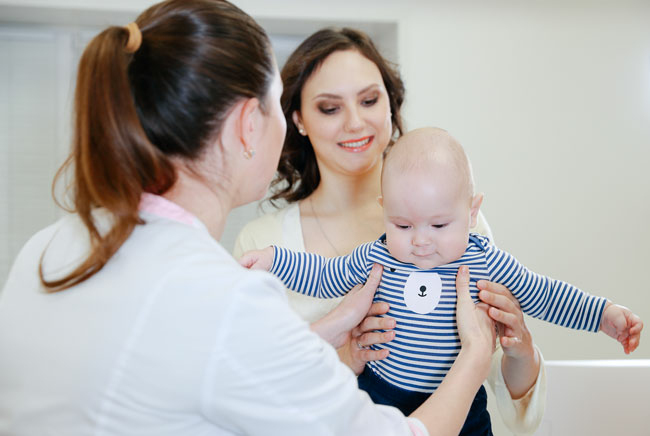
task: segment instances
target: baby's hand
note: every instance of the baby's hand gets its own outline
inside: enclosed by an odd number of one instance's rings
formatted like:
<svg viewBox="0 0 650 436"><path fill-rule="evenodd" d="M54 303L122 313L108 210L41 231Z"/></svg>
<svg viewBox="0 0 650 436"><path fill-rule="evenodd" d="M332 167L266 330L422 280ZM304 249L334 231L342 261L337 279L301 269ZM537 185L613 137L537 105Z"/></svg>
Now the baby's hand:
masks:
<svg viewBox="0 0 650 436"><path fill-rule="evenodd" d="M260 250L254 250L248 251L242 255L239 261L240 265L244 266L244 267L249 269L264 270L269 271L272 266L274 254L274 248L270 246Z"/></svg>
<svg viewBox="0 0 650 436"><path fill-rule="evenodd" d="M623 346L625 354L628 354L634 351L639 345L641 331L643 327L643 323L639 317L633 313L626 307L614 304L608 303L604 311L601 323L600 328L604 333L620 342Z"/></svg>

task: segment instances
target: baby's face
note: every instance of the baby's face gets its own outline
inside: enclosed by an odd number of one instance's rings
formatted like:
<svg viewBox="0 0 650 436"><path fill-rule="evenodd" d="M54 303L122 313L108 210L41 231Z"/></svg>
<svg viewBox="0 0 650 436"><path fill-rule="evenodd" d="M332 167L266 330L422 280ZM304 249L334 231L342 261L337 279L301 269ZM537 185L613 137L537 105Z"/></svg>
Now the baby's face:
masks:
<svg viewBox="0 0 650 436"><path fill-rule="evenodd" d="M403 263L411 263L422 269L429 269L452 262L461 257L467 247L469 230L472 219L471 199L467 198L466 191L459 188L453 177L438 176L433 178L430 174L424 174L422 169L402 174L393 173L383 180L383 205L387 247L392 256Z"/></svg>

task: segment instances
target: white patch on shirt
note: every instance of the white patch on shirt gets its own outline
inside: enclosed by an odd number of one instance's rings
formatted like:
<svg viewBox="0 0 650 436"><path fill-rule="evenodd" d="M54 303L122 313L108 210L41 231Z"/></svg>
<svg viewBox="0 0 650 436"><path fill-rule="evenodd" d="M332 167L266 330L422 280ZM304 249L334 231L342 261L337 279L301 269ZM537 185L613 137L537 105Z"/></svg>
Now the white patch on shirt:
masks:
<svg viewBox="0 0 650 436"><path fill-rule="evenodd" d="M404 301L407 307L412 311L419 314L428 314L436 307L441 297L442 285L440 277L437 273L415 271L410 274L405 283L404 288Z"/></svg>

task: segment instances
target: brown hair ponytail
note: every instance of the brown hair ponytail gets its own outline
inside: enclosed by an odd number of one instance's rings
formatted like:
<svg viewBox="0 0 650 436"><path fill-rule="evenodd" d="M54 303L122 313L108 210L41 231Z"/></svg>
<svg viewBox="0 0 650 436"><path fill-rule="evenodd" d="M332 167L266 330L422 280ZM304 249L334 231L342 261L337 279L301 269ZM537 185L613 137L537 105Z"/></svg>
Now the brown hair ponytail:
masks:
<svg viewBox="0 0 650 436"><path fill-rule="evenodd" d="M219 132L224 115L239 97L256 97L263 101L274 73L274 65L267 35L249 16L227 1L193 0L171 0L152 6L135 21L142 34L141 45L132 54L125 49L130 33L126 27L110 27L94 38L85 50L80 61L75 96L75 117L72 153L55 178L55 183L68 166L74 166L73 193L74 209L88 230L90 239L90 254L80 265L65 277L49 280L44 277L42 259L39 269L41 281L49 291L63 290L86 280L103 268L140 222L138 206L143 192L162 194L172 186L176 177L170 157L177 156L190 160L198 158L207 140ZM112 228L102 233L93 217L97 208L105 209L112 218Z"/></svg>

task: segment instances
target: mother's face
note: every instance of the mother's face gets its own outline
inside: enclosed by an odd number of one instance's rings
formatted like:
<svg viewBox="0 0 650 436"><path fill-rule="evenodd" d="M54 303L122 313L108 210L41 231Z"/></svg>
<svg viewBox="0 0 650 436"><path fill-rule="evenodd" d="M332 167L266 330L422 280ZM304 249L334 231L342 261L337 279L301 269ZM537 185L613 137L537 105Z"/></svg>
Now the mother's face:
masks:
<svg viewBox="0 0 650 436"><path fill-rule="evenodd" d="M389 142L392 135L390 104L380 71L374 63L354 49L331 53L305 83L301 95L301 111L293 113L293 119L299 129L303 128L313 146L321 174L331 172L356 175L371 170L381 163L383 153Z"/></svg>

